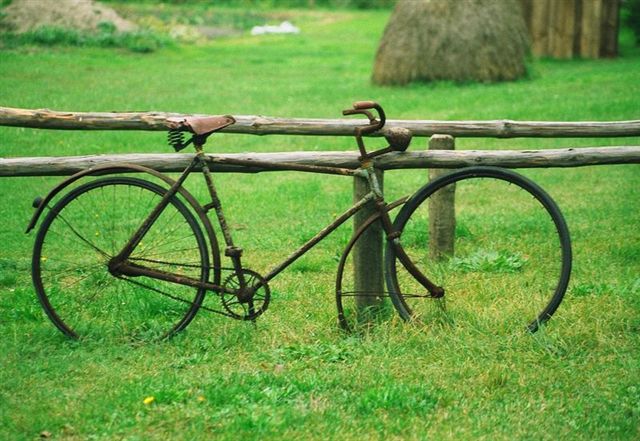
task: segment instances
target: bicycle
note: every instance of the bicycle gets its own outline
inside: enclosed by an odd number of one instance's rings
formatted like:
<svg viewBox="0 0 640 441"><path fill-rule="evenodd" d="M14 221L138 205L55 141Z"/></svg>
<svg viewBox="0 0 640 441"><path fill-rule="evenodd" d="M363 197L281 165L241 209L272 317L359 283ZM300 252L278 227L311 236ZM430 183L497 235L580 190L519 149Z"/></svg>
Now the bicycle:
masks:
<svg viewBox="0 0 640 441"><path fill-rule="evenodd" d="M434 320L457 315L473 323L476 307L490 301L493 309L510 317L502 323L500 318L489 318L490 326L517 326L534 332L555 313L566 291L571 269L571 245L567 225L555 201L531 180L512 171L490 167L472 167L455 171L425 185L412 195L387 204L376 174L375 157L407 150L412 138L409 130L396 127L383 132L389 146L368 153L363 137L384 128L386 118L383 108L373 101L356 102L344 115L366 115L368 123L353 130L360 155L358 169L281 163L273 164L244 159L225 159L229 165L327 173L366 179L368 192L343 213L264 275L242 265L243 249L235 245L202 148L209 136L236 121L230 116L183 119L169 133L169 142L177 152L192 144L196 156L177 179L143 166L128 164L97 166L73 175L54 188L45 198L34 201L35 212L26 232L32 231L45 209L49 208L36 235L32 261L32 278L38 298L50 321L68 337L119 335L168 338L187 327L200 308L239 320L254 321L267 310L271 300L270 281L364 207L374 207L374 212L353 235L339 259L336 280L336 301L339 323L345 330L357 330L383 311L387 296L403 320ZM531 207L510 202L506 214L494 220L498 209L494 207L489 217L462 205L456 232L456 257L446 260L428 257L428 205L435 195L456 187L456 198L480 188L481 209L487 205L499 185L506 184L529 200ZM353 259L361 239L373 229L381 229L386 239L384 265L386 288L364 291L353 278ZM527 243L534 250L527 254L502 252L500 242L489 239L507 226L522 238L543 225L531 240L500 239L503 244ZM182 186L191 173L198 170L203 175L210 199L204 206ZM524 281L524 297L495 296L486 292L516 294L501 280ZM524 225L508 222L516 211L532 210ZM222 266L217 234L223 235L225 256L232 265ZM485 274L500 274L500 286L486 286ZM475 216L486 220L477 228L466 225ZM213 295L217 307L202 304L206 295ZM215 229L207 213L214 212L218 223ZM467 254L465 248L480 250L480 254ZM391 211L399 207L400 211L392 222ZM145 178L122 174L135 172ZM56 197L69 187L73 187L61 197ZM454 286L459 278L464 286ZM184 133L192 136L185 142Z"/></svg>

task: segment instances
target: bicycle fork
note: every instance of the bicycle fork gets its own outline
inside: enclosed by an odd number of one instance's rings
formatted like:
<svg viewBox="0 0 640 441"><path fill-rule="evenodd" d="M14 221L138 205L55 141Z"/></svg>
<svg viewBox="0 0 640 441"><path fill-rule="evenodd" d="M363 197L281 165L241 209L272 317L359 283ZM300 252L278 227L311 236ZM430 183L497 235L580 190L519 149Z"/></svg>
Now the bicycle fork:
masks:
<svg viewBox="0 0 640 441"><path fill-rule="evenodd" d="M442 298L445 294L444 288L437 285L432 282L423 274L406 253L400 242L401 231L395 231L387 208L387 204L384 199L371 159L366 159L362 161L362 168L366 173L370 188L374 196L374 201L377 209L380 215L382 226L386 236L386 240L390 242L397 257L406 269L429 293L431 298Z"/></svg>

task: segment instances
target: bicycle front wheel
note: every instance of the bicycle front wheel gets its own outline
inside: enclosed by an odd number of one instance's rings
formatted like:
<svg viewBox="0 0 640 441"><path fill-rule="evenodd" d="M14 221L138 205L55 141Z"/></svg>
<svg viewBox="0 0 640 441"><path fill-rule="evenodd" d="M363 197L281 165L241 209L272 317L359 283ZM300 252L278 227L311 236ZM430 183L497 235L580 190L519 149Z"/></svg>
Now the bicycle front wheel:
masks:
<svg viewBox="0 0 640 441"><path fill-rule="evenodd" d="M420 189L405 205L394 221L395 231L401 231L400 244L416 267L431 281L446 290L442 299L432 299L426 289L415 280L397 257L391 244L386 248L386 276L391 298L401 317L408 320L448 323L464 323L491 333L507 333L524 328L534 332L553 315L560 304L567 288L571 269L571 245L566 223L557 205L544 190L527 178L511 171L489 167L471 167L440 177ZM444 230L454 228L452 239L442 239L443 217L449 216L453 222ZM455 210L445 208L436 218L440 201L454 198ZM453 255L447 255L447 243L453 244Z"/></svg>
<svg viewBox="0 0 640 441"><path fill-rule="evenodd" d="M60 331L72 338L86 337L97 338L124 337L130 339L167 337L185 328L193 318L202 302L205 290L176 284L146 277L113 276L107 264L124 246L167 191L155 183L132 177L108 177L95 180L77 187L64 196L50 209L39 230L35 242L32 265L32 276L36 292L47 315ZM147 267L206 281L209 274L209 258L206 240L194 216L175 195L128 259L134 263Z"/></svg>

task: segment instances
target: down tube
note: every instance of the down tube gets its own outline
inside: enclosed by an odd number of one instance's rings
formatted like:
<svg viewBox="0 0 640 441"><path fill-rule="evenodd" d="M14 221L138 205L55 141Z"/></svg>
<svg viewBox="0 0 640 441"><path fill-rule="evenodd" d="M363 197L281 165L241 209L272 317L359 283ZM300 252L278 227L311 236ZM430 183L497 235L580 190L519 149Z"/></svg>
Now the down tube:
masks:
<svg viewBox="0 0 640 441"><path fill-rule="evenodd" d="M294 252L281 263L269 272L265 277L267 281L271 280L290 265L312 248L318 243L364 207L369 202L374 200L376 196L375 196L374 192L369 192L349 209L340 216L336 218L333 222L319 232L312 238Z"/></svg>

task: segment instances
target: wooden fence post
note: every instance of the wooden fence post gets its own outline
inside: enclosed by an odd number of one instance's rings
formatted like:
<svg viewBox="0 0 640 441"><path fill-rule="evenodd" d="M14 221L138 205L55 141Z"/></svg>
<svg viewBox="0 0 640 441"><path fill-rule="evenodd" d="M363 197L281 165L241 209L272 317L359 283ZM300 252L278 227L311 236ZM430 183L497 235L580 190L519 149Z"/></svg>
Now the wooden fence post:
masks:
<svg viewBox="0 0 640 441"><path fill-rule="evenodd" d="M429 256L431 259L440 260L453 256L454 252L455 218L455 183L437 192L433 197L429 198ZM429 150L455 150L455 142L453 137L449 135L433 135L429 141ZM449 172L444 169L429 169L429 179L433 180L442 175Z"/></svg>
<svg viewBox="0 0 640 441"><path fill-rule="evenodd" d="M356 292L368 294L367 296L356 296L356 305L360 308L379 306L383 300L384 289L383 268L383 231L380 222L374 222L362 235L353 248L354 276L354 288ZM355 176L353 191L354 202L359 200L370 191L366 178ZM371 216L376 212L375 208L367 206L354 215L354 232ZM383 172L379 169L376 174L380 187L383 188Z"/></svg>

